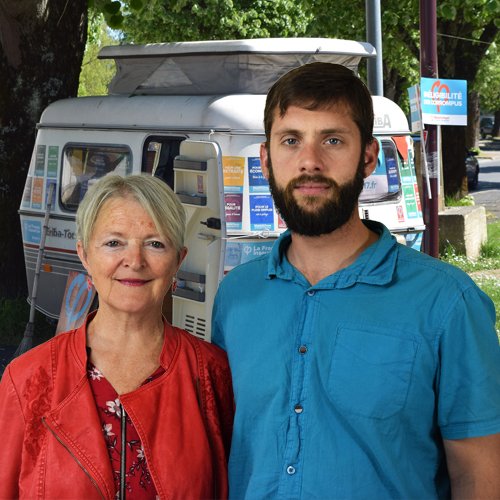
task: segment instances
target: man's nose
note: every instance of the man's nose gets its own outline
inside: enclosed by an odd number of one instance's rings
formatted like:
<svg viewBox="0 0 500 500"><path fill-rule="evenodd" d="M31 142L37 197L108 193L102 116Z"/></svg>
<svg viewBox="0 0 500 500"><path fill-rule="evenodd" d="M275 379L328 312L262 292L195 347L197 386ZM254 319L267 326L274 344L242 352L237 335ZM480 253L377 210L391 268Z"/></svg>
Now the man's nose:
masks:
<svg viewBox="0 0 500 500"><path fill-rule="evenodd" d="M315 144L304 144L301 151L300 158L300 163L299 165L301 172L317 172L323 170L324 166L321 149L319 145Z"/></svg>

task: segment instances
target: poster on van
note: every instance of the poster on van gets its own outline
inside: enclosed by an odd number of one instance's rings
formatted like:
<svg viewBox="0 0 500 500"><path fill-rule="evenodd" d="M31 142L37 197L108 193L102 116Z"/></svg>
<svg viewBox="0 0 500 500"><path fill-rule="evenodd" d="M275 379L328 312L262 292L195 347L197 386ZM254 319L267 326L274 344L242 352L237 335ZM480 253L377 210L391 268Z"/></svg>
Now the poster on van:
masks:
<svg viewBox="0 0 500 500"><path fill-rule="evenodd" d="M269 187L267 179L263 175L261 168L260 157L248 157L248 167L249 189L249 193L269 193Z"/></svg>
<svg viewBox="0 0 500 500"><path fill-rule="evenodd" d="M266 255L270 252L275 240L271 239L256 241L239 240L235 239L227 242L226 249L224 271L226 273L236 266L247 262L261 256Z"/></svg>

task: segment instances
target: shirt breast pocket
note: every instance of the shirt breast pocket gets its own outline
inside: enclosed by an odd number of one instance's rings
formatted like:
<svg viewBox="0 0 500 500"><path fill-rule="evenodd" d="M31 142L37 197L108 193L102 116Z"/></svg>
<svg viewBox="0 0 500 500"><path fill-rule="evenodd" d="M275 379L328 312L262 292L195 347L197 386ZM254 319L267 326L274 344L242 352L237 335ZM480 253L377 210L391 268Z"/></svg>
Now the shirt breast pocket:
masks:
<svg viewBox="0 0 500 500"><path fill-rule="evenodd" d="M346 327L339 328L333 348L329 381L333 402L344 412L375 419L384 419L393 416L403 409L405 405L411 381L415 358L418 346L417 342L407 334L384 328L365 327L360 328Z"/></svg>

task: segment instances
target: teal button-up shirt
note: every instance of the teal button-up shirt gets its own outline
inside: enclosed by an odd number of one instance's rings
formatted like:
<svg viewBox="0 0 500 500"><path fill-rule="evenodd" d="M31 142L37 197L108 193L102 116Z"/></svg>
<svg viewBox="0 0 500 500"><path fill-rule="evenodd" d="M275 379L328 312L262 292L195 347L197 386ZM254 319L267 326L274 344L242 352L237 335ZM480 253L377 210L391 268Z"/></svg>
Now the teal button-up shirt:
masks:
<svg viewBox="0 0 500 500"><path fill-rule="evenodd" d="M427 499L448 497L450 492L442 439L461 439L500 432L500 349L494 327L495 313L491 300L460 270L398 244L383 225L373 222L366 222L381 238L361 254L355 263L312 286L285 258L291 235L285 232L273 247L272 253L235 268L222 281L214 306L212 340L228 352L237 406L230 460L230 497L236 499L384 499L388 498Z"/></svg>

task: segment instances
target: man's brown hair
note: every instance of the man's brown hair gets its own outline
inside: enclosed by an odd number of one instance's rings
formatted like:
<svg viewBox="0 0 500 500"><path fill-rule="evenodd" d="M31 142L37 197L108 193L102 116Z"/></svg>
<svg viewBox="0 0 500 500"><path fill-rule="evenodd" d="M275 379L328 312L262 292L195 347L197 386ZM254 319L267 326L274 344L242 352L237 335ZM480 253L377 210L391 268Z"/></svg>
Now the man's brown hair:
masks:
<svg viewBox="0 0 500 500"><path fill-rule="evenodd" d="M264 115L264 124L266 137L269 144L271 130L276 110L280 113L281 118L285 115L288 108L293 105L306 109L313 110L337 105L346 106L350 113L360 132L363 146L373 141L373 125L374 119L372 99L369 91L366 86L356 74L345 66L331 63L316 62L301 66L290 71L280 78L271 88L267 97Z"/></svg>

